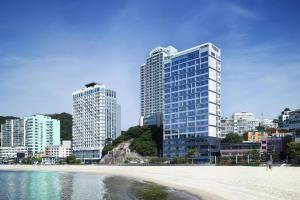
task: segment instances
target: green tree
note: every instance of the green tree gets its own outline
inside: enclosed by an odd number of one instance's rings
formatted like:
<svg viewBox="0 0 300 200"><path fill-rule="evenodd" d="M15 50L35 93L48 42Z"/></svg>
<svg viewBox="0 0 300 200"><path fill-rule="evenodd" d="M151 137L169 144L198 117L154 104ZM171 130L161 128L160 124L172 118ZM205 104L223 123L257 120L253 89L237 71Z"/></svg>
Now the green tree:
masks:
<svg viewBox="0 0 300 200"><path fill-rule="evenodd" d="M188 162L187 158L181 157L174 157L173 159L173 163L176 164L187 164Z"/></svg>
<svg viewBox="0 0 300 200"><path fill-rule="evenodd" d="M71 155L67 157L66 160L67 164L79 164L80 162L80 160L76 159L77 158L73 155Z"/></svg>
<svg viewBox="0 0 300 200"><path fill-rule="evenodd" d="M187 157L191 159L192 160L192 164L193 164L193 160L197 153L198 152L196 148L189 148L187 152Z"/></svg>
<svg viewBox="0 0 300 200"><path fill-rule="evenodd" d="M137 137L139 138L134 139L130 146L131 151L132 150L134 150L138 153L143 156L156 156L158 152L157 153L157 148L155 143L152 139L152 136L150 131L148 131Z"/></svg>
<svg viewBox="0 0 300 200"><path fill-rule="evenodd" d="M161 127L153 126L133 126L135 127L131 127L125 132L113 141L111 145L109 144L104 147L102 151L102 156L104 156L115 147L119 145L121 143L127 141L132 140L131 144L129 148L132 150L134 150L143 156L161 156L163 140L163 131Z"/></svg>
<svg viewBox="0 0 300 200"><path fill-rule="evenodd" d="M258 160L259 158L259 151L257 150L252 150L250 153L251 159L254 160Z"/></svg>
<svg viewBox="0 0 300 200"><path fill-rule="evenodd" d="M230 144L242 143L243 141L243 137L239 135L236 133L231 133L227 134L225 138L221 140L221 143L232 143Z"/></svg>
<svg viewBox="0 0 300 200"><path fill-rule="evenodd" d="M102 157L104 157L109 151L113 150L114 147L111 145L106 145L102 150Z"/></svg>
<svg viewBox="0 0 300 200"><path fill-rule="evenodd" d="M42 157L37 157L33 159L39 163L37 164L41 164L42 162Z"/></svg>
<svg viewBox="0 0 300 200"><path fill-rule="evenodd" d="M293 164L300 164L300 143L292 142L290 142L287 146L287 153Z"/></svg>
<svg viewBox="0 0 300 200"><path fill-rule="evenodd" d="M126 135L131 138L136 138L143 134L144 130L145 131L143 127L139 126L133 126L135 127L131 127L127 130Z"/></svg>
<svg viewBox="0 0 300 200"><path fill-rule="evenodd" d="M165 157L159 158L161 157L152 157L149 159L149 163L154 164L161 164L165 162L166 160L167 162L167 158Z"/></svg>

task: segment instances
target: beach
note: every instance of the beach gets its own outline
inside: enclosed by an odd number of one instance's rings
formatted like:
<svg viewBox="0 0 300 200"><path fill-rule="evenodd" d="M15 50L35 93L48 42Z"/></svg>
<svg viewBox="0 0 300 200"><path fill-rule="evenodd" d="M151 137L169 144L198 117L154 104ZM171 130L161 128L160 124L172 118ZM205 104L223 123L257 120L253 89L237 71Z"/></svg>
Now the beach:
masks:
<svg viewBox="0 0 300 200"><path fill-rule="evenodd" d="M91 165L35 165L0 165L0 170L19 171L50 171L80 173L97 173L115 176L122 176L134 178L152 182L179 190L185 191L199 197L204 200L236 200L240 199L247 200L283 200L296 200L300 199L300 168L292 167L273 167L272 171L268 170L264 167L224 166L113 166Z"/></svg>

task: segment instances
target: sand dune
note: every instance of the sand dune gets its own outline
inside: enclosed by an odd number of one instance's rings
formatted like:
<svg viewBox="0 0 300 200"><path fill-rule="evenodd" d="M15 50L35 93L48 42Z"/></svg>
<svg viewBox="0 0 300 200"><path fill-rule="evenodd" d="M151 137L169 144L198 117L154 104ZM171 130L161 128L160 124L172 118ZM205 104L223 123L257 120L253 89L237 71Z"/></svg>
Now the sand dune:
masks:
<svg viewBox="0 0 300 200"><path fill-rule="evenodd" d="M76 166L61 165L49 166L8 165L0 165L0 170L20 170L24 171L37 170L49 171L103 173L103 174L127 176L153 182L189 192L198 196L205 200L223 199L230 200L291 200L300 200L300 168L290 167L274 167L272 171L267 171L265 167L243 167L239 166L235 167L217 166L100 166L88 165L84 166L80 165Z"/></svg>

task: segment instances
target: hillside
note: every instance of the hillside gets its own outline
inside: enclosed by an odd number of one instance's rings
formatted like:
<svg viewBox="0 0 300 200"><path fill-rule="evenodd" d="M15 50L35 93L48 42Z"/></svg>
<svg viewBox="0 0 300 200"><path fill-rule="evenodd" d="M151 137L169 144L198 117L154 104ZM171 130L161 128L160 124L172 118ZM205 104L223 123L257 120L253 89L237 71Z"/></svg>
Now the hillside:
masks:
<svg viewBox="0 0 300 200"><path fill-rule="evenodd" d="M111 151L120 144L127 141L131 140L133 142L131 142L129 147L131 151L134 151L143 156L158 156L162 153L163 129L155 126L145 126L143 127L139 126L135 126L130 128L124 133L112 142L113 143L106 146L105 146L102 152L102 157L106 155L109 151Z"/></svg>
<svg viewBox="0 0 300 200"><path fill-rule="evenodd" d="M129 148L132 142L132 139L121 143L115 147L110 151L103 157L102 158L100 162L102 164L120 164L125 163L131 161L129 160L140 161L144 158L134 151L130 151L132 150Z"/></svg>
<svg viewBox="0 0 300 200"><path fill-rule="evenodd" d="M72 115L64 112L63 113L57 114L46 114L52 118L60 120L60 124L61 140L72 140Z"/></svg>

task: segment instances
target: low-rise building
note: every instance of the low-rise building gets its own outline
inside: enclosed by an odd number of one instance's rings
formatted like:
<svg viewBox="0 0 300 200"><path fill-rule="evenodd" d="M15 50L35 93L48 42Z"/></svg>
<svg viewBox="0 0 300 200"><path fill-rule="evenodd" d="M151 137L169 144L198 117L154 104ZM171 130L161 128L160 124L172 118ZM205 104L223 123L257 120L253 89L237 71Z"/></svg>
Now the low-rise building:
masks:
<svg viewBox="0 0 300 200"><path fill-rule="evenodd" d="M251 143L257 143L261 141L261 140L266 138L268 135L268 133L267 132L253 131L247 131L249 132L245 132L243 135L243 138L244 142Z"/></svg>
<svg viewBox="0 0 300 200"><path fill-rule="evenodd" d="M284 137L272 137L270 136L260 141L261 145L261 153L275 153L277 154L281 152L284 152L286 149L287 144L292 141L292 137L291 135L287 135Z"/></svg>
<svg viewBox="0 0 300 200"><path fill-rule="evenodd" d="M7 159L17 158L18 154L25 154L26 157L27 155L27 149L28 148L20 146L22 147L0 147L0 158Z"/></svg>
<svg viewBox="0 0 300 200"><path fill-rule="evenodd" d="M221 147L220 152L222 157L244 156L250 155L251 151L255 150L259 152L260 152L260 143L241 143L237 144L221 144Z"/></svg>
<svg viewBox="0 0 300 200"><path fill-rule="evenodd" d="M59 158L66 158L66 157L71 155L72 154L71 141L62 141L62 143L61 145L57 145L47 146L46 148L45 155L49 157L54 156L52 157Z"/></svg>
<svg viewBox="0 0 300 200"><path fill-rule="evenodd" d="M57 160L58 159L54 156L44 156L43 155L41 164L47 165L51 165L56 164Z"/></svg>
<svg viewBox="0 0 300 200"><path fill-rule="evenodd" d="M265 129L262 127L258 127L255 131L247 132L243 134L243 139L245 143L260 143L260 152L263 153L279 153L285 151L287 143L291 141L292 139L292 133L285 129Z"/></svg>
<svg viewBox="0 0 300 200"><path fill-rule="evenodd" d="M260 142L268 137L276 138L280 138L285 137L292 134L291 132L285 129L277 129L273 128L269 129L264 129L263 127L259 127L254 130L255 131L250 131L246 132L243 134L243 138L244 142L250 142L255 143Z"/></svg>

